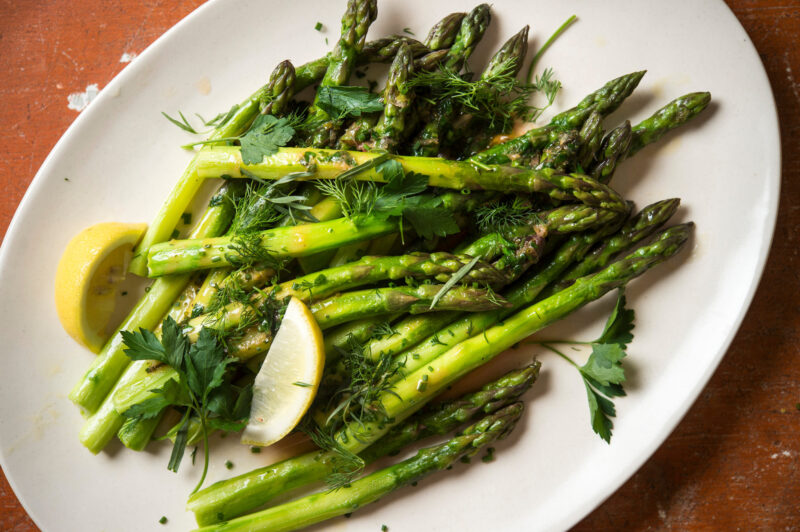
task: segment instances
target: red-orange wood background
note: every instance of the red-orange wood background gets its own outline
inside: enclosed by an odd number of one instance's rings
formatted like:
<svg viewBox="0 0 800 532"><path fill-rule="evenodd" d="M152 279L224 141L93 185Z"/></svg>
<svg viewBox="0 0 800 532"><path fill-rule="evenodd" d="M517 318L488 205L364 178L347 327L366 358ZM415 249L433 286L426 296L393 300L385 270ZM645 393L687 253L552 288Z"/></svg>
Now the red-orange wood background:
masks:
<svg viewBox="0 0 800 532"><path fill-rule="evenodd" d="M754 42L767 69L779 108L783 155L782 193L775 240L761 284L743 325L719 369L690 412L664 444L628 482L578 525L575 530L800 530L800 301L799 206L794 205L800 191L800 0L726 0ZM123 53L138 53L204 0L117 0L113 2L66 0L0 0L0 125L0 175L4 192L0 197L0 236L4 235L18 203L44 158L78 113L67 108L67 95L96 82L102 89L125 65L119 61ZM0 472L0 531L37 531Z"/></svg>

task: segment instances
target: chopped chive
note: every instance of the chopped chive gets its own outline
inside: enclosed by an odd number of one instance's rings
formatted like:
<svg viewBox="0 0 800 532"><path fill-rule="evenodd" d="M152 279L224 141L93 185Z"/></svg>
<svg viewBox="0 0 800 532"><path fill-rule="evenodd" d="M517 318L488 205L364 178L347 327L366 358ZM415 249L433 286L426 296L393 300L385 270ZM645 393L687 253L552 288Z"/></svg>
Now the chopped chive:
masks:
<svg viewBox="0 0 800 532"><path fill-rule="evenodd" d="M300 381L295 381L297 382L293 382L293 385L301 387L312 387L312 384L307 383Z"/></svg>
<svg viewBox="0 0 800 532"><path fill-rule="evenodd" d="M321 31L323 27L323 25L321 22L317 22L314 27L315 30L317 31Z"/></svg>
<svg viewBox="0 0 800 532"><path fill-rule="evenodd" d="M163 525L164 524L166 524L168 520L166 516L162 516L159 520L158 522Z"/></svg>
<svg viewBox="0 0 800 532"><path fill-rule="evenodd" d="M261 447L255 446L253 446L250 448L250 452L254 454L259 454L261 451Z"/></svg>
<svg viewBox="0 0 800 532"><path fill-rule="evenodd" d="M228 460L226 460L225 464L224 464L227 469L232 469L234 465L232 461Z"/></svg>
<svg viewBox="0 0 800 532"><path fill-rule="evenodd" d="M402 30L402 31L407 34L412 35L412 36L416 34L409 28L407 27Z"/></svg>

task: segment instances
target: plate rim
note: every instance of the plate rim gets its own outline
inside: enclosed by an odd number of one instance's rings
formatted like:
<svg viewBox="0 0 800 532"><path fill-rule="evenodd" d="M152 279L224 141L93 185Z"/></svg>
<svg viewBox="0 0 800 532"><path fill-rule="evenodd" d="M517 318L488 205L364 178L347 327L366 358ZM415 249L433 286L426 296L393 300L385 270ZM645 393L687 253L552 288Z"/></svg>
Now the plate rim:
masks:
<svg viewBox="0 0 800 532"><path fill-rule="evenodd" d="M555 529L567 529L572 527L605 502L646 463L666 440L691 409L726 355L750 308L765 271L776 229L780 200L783 157L779 116L773 88L757 49L747 32L729 5L723 0L715 0L727 10L727 16L734 21L758 67L757 74L768 89L769 100L764 99L764 104L770 103L771 112L769 118L777 140L770 158L776 161L776 174L764 177L772 184L762 238L752 278L743 298L743 303L725 338L714 355L712 363L708 364L691 389L684 394L680 407L673 410L668 420L660 425L646 444L640 445L638 456L628 461L606 485L611 488L607 491L594 490L593 495L581 497L583 503L576 506L574 511L555 521ZM0 247L0 283L6 282L6 263L10 260L8 249L16 241L21 213L27 209L32 197L43 185L43 175L49 171L53 160L63 151L64 145L76 136L105 100L112 98L119 86L124 84L138 69L126 66L101 90L93 103L97 103L79 114L63 133L43 161L20 201L9 224ZM137 57L147 58L195 19L226 0L208 0L168 29L145 48ZM8 482L20 504L38 527L42 528L38 517L18 491L16 482L5 466L7 461L0 447L0 464Z"/></svg>

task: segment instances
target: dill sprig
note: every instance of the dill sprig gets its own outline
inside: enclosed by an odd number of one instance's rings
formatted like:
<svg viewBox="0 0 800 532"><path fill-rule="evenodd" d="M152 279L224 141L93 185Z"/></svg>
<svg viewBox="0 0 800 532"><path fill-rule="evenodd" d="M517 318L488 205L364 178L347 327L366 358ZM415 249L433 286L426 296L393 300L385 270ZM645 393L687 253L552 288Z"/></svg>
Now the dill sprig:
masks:
<svg viewBox="0 0 800 532"><path fill-rule="evenodd" d="M393 383L401 368L393 362L393 358L389 356L382 356L374 360L368 347L364 347L354 336L349 335L344 347L339 349L346 370L350 377L349 382L334 393L330 401L340 399L339 403L326 419L326 425L333 427L355 423L362 425L369 422L386 421L387 415L379 398L382 393L392 393Z"/></svg>
<svg viewBox="0 0 800 532"><path fill-rule="evenodd" d="M478 228L481 233L503 232L512 227L520 225L529 221L536 216L536 211L530 200L514 195L516 196L499 199L485 204L478 207L475 213Z"/></svg>
<svg viewBox="0 0 800 532"><path fill-rule="evenodd" d="M337 442L332 432L318 427L311 418L306 416L297 428L307 435L315 445L324 450L334 452L337 456L332 462L332 472L326 476L325 482L329 489L333 491L348 486L352 481L365 467L365 461L357 455L346 449Z"/></svg>
<svg viewBox="0 0 800 532"><path fill-rule="evenodd" d="M510 126L514 119L533 121L548 107L552 104L561 85L553 76L552 70L548 69L532 83L521 83L516 76L516 67L513 60L508 60L490 75L472 81L469 74L463 75L452 69L443 68L417 74L408 85L430 93L432 100L448 105L456 105L475 118L487 122L489 127L494 130L503 130ZM529 104L532 95L540 92L545 95L546 105L539 107Z"/></svg>

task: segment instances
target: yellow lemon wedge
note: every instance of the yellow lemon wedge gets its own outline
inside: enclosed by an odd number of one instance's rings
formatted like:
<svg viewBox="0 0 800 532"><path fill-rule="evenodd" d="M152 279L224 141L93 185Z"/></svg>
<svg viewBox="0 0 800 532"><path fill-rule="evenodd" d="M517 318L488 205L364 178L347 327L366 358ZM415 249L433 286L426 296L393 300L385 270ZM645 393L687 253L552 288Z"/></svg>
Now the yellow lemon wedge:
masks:
<svg viewBox="0 0 800 532"><path fill-rule="evenodd" d="M241 440L244 445L268 446L282 439L295 428L309 408L317 392L323 371L325 359L322 332L308 307L297 298L292 298L266 357L255 379L249 422L243 431Z"/></svg>
<svg viewBox="0 0 800 532"><path fill-rule="evenodd" d="M109 222L94 225L80 232L67 245L58 264L55 280L55 297L56 309L63 328L74 340L97 354L108 339L107 327L115 306L118 285L124 279L133 248L142 236L147 224L138 224Z"/></svg>

